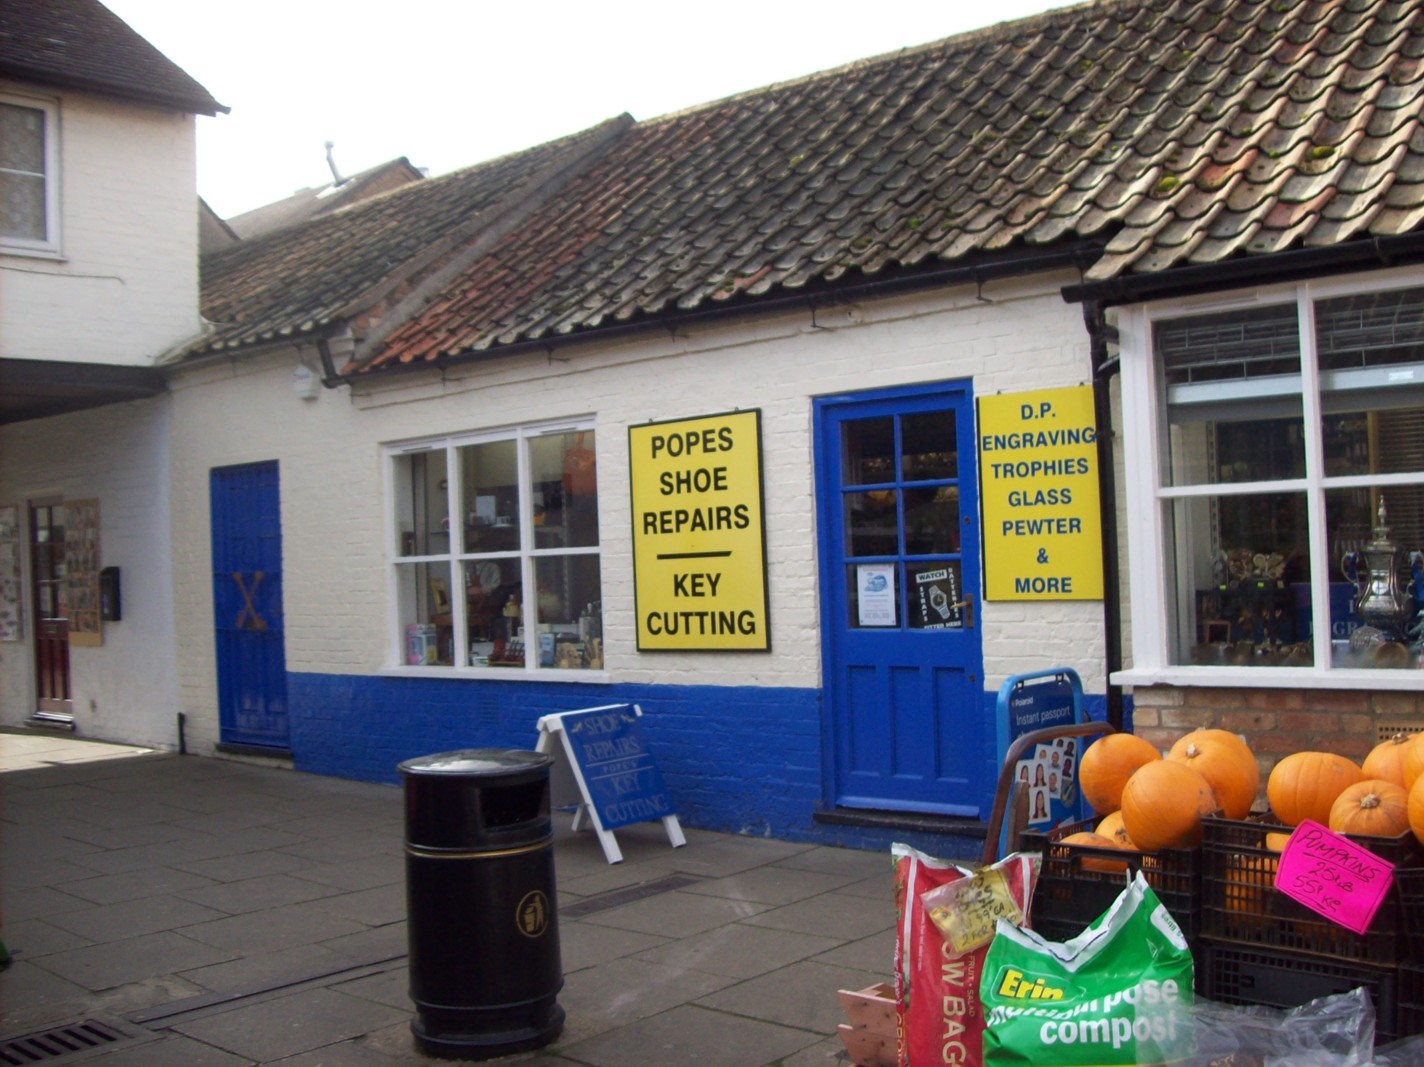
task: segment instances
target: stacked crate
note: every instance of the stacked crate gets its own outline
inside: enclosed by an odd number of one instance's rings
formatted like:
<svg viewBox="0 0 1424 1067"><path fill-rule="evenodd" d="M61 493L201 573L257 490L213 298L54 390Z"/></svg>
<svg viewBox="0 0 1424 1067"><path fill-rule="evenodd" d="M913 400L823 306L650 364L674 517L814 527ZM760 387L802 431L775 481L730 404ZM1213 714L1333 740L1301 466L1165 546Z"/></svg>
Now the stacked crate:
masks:
<svg viewBox="0 0 1424 1067"><path fill-rule="evenodd" d="M1129 875L1140 870L1158 897L1177 922L1195 952L1199 930L1201 871L1200 850L1165 848L1152 853L1065 843L1063 838L1093 827L1089 821L1062 826L1048 833L1027 832L1020 836L1020 850L1042 853L1043 858L1030 910L1030 926L1049 940L1064 941L1076 935L1111 906L1124 889ZM1111 869L1126 863L1126 870Z"/></svg>
<svg viewBox="0 0 1424 1067"><path fill-rule="evenodd" d="M1318 997L1366 987L1375 1003L1377 1040L1386 1041L1421 1030L1418 965L1424 965L1424 955L1413 951L1407 923L1421 900L1406 908L1406 897L1413 892L1424 898L1424 881L1411 890L1421 872L1421 849L1411 832L1392 838L1350 836L1354 842L1396 866L1396 880L1365 934L1355 934L1274 888L1279 852L1267 844L1267 834L1289 835L1293 828L1266 817L1241 820L1207 817L1203 822L1200 941L1198 993L1219 1002L1291 1008Z"/></svg>

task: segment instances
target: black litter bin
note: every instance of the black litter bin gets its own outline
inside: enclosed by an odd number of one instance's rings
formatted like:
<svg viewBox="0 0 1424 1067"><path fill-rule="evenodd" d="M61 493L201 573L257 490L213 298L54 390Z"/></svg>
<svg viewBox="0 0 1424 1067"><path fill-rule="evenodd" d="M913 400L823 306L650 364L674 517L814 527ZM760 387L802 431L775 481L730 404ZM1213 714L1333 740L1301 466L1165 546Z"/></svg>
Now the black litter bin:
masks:
<svg viewBox="0 0 1424 1067"><path fill-rule="evenodd" d="M417 1011L411 1025L417 1049L428 1056L482 1060L544 1046L560 1034L565 1017L555 998L563 982L557 926L549 785L551 756L523 750L470 749L420 757L399 764L404 785L410 993Z"/></svg>

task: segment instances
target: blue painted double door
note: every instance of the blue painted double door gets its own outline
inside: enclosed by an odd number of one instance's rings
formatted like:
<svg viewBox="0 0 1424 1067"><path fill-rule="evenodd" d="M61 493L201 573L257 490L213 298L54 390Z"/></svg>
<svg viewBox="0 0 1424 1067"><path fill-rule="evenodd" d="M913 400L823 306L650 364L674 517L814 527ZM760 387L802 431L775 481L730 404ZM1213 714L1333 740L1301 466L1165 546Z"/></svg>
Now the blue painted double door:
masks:
<svg viewBox="0 0 1424 1067"><path fill-rule="evenodd" d="M286 750L290 745L284 646L282 548L279 471L275 461L212 470L210 480L214 612L221 742Z"/></svg>
<svg viewBox="0 0 1424 1067"><path fill-rule="evenodd" d="M823 599L822 637L829 800L836 806L982 817L981 804L986 792L986 719L983 700L978 519L972 395L968 381L820 398L815 405L818 497Z"/></svg>

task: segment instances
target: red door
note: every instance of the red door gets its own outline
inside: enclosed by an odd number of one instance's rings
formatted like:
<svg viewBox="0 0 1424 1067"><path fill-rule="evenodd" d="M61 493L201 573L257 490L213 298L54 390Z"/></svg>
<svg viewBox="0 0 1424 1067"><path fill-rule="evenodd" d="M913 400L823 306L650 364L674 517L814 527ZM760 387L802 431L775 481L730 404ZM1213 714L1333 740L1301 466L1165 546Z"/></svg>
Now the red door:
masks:
<svg viewBox="0 0 1424 1067"><path fill-rule="evenodd" d="M32 616L36 621L35 646L35 665L37 696L37 713L42 717L72 718L65 580L65 547L64 508L61 502L31 503L30 510L30 531L32 570Z"/></svg>

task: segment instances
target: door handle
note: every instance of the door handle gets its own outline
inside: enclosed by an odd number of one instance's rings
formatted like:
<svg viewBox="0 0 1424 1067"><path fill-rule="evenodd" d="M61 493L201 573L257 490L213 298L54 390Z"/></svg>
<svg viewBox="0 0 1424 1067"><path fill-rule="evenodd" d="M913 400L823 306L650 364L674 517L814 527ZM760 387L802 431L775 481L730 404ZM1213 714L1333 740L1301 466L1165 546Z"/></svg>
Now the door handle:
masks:
<svg viewBox="0 0 1424 1067"><path fill-rule="evenodd" d="M974 628L973 606L974 600L973 595L967 593L961 601L955 602L950 605L951 609L962 609L963 613L964 628Z"/></svg>

